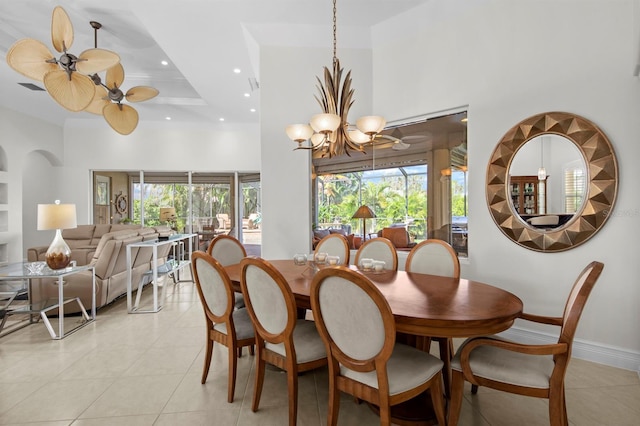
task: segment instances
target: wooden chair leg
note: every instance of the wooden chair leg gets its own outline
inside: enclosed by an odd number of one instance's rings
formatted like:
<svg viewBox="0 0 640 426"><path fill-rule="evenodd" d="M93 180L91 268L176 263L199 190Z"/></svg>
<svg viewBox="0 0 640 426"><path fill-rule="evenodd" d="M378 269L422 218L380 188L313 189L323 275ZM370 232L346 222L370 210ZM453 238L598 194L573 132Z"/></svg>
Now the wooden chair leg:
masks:
<svg viewBox="0 0 640 426"><path fill-rule="evenodd" d="M297 420L298 391L298 376L297 368L295 366L287 368L288 393L289 399L289 426L296 426Z"/></svg>
<svg viewBox="0 0 640 426"><path fill-rule="evenodd" d="M437 375L430 388L430 393L434 410L438 424L439 425L446 425L445 402L442 391L443 384L440 375Z"/></svg>
<svg viewBox="0 0 640 426"><path fill-rule="evenodd" d="M459 419L463 396L464 382L464 376L462 372L453 370L452 373L452 380L451 397L449 405L448 418L447 426L456 426Z"/></svg>
<svg viewBox="0 0 640 426"><path fill-rule="evenodd" d="M209 331L207 331L207 335L206 354L204 362L202 378L201 379L201 384L204 384L206 382L208 374L210 368L210 364L212 359L212 355L214 343L209 336Z"/></svg>
<svg viewBox="0 0 640 426"><path fill-rule="evenodd" d="M256 379L254 385L254 393L252 403L252 411L256 412L258 409L260 399L263 385L265 372L265 362L262 358L261 350L258 348L258 353L256 359Z"/></svg>
<svg viewBox="0 0 640 426"><path fill-rule="evenodd" d="M229 362L228 383L228 402L232 403L234 399L235 387L237 372L237 359L235 356L235 352L233 346L230 346L228 353Z"/></svg>
<svg viewBox="0 0 640 426"><path fill-rule="evenodd" d="M337 426L339 410L340 402L340 392L337 388L334 377L330 377L329 382L329 400L328 415L328 419L327 426ZM354 397L357 403L359 404L360 400Z"/></svg>

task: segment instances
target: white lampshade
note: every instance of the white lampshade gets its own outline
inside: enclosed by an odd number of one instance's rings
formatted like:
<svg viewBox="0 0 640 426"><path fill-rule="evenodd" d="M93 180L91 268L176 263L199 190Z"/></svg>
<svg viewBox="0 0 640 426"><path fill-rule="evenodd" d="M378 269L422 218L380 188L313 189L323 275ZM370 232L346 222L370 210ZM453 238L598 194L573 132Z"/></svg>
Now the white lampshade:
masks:
<svg viewBox="0 0 640 426"><path fill-rule="evenodd" d="M356 125L359 130L363 133L371 136L379 133L383 129L386 124L386 120L380 116L365 116L360 118L356 121Z"/></svg>
<svg viewBox="0 0 640 426"><path fill-rule="evenodd" d="M351 130L348 132L350 140L354 142L355 143L361 144L371 141L370 137L359 130L355 129L357 130Z"/></svg>
<svg viewBox="0 0 640 426"><path fill-rule="evenodd" d="M339 126L341 122L341 117L335 114L324 113L322 114L317 114L311 117L310 124L314 131L321 133L329 133L335 131Z"/></svg>
<svg viewBox="0 0 640 426"><path fill-rule="evenodd" d="M56 204L38 204L37 209L37 230L47 230L68 229L77 227L76 204L60 204L60 200L56 200Z"/></svg>
<svg viewBox="0 0 640 426"><path fill-rule="evenodd" d="M285 131L288 137L292 140L300 143L309 139L314 133L312 128L307 124L294 124L286 127Z"/></svg>

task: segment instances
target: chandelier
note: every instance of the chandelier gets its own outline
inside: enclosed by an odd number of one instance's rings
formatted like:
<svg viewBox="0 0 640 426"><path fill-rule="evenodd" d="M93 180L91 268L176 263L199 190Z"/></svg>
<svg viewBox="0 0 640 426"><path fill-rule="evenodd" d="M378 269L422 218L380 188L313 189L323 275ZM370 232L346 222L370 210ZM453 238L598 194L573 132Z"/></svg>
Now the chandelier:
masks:
<svg viewBox="0 0 640 426"><path fill-rule="evenodd" d="M336 34L336 0L333 1L333 72L324 66L324 85L318 76L316 77L319 96L314 96L324 113L313 115L308 124L294 124L286 127L286 132L289 138L299 144L295 149L304 149L311 150L323 157L327 156L331 157L346 154L350 156L350 152L355 151L364 152L363 144L374 141L375 136L384 128L386 121L382 116L367 116L357 119L355 129L348 121L348 112L353 103L353 95L354 91L351 87L351 71L347 72L343 82L342 76L343 72L336 54L337 39Z"/></svg>

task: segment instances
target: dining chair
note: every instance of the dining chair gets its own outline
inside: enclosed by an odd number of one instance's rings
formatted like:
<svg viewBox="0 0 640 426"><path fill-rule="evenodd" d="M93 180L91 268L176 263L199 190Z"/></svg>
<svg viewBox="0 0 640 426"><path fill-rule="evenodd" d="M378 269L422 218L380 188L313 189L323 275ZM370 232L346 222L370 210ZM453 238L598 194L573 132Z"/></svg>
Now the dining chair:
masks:
<svg viewBox="0 0 640 426"><path fill-rule="evenodd" d="M398 263L398 257L396 249L392 242L386 238L379 237L377 238L371 239L362 244L356 253L354 262L357 267L360 263L360 259L365 258L370 258L376 260L384 261L385 265L384 269L389 270L397 271Z"/></svg>
<svg viewBox="0 0 640 426"><path fill-rule="evenodd" d="M207 253L217 260L222 266L227 266L240 263L241 260L247 256L246 250L240 241L236 238L230 235L218 235L212 240L207 248ZM235 307L239 309L245 306L244 300L242 294L238 293L234 293L235 303Z"/></svg>
<svg viewBox="0 0 640 426"><path fill-rule="evenodd" d="M204 311L207 328L207 338L206 353L201 381L202 385L206 382L212 358L214 342L218 342L228 348L229 375L228 382L228 403L233 402L237 372L237 360L236 355L242 347L250 346L250 354L254 354L255 334L248 311L244 309L235 309L234 291L230 280L222 265L215 259L203 251L194 251L192 256L194 279L200 300Z"/></svg>
<svg viewBox="0 0 640 426"><path fill-rule="evenodd" d="M341 391L378 406L381 425L391 425L391 407L413 398L429 389L434 410L439 425L445 425L445 413L441 374L443 362L437 358L414 347L396 342L395 321L390 307L384 296L365 276L345 267L319 270L315 275L311 285L310 298L317 328L325 344L329 360L329 390L328 425L337 425Z"/></svg>
<svg viewBox="0 0 640 426"><path fill-rule="evenodd" d="M295 426L297 418L298 384L298 373L315 369L327 365L326 350L313 321L297 319L297 310L295 298L284 276L267 261L260 258L244 258L241 263L241 286L247 308L256 332L256 369L252 407L253 413L258 410L265 374L266 362L286 371L289 397L289 425Z"/></svg>
<svg viewBox="0 0 640 426"><path fill-rule="evenodd" d="M565 396L564 379L571 356L573 340L579 319L590 293L602 271L604 264L594 261L585 267L579 275L569 294L562 317L549 317L522 313L521 319L560 327L558 343L530 345L508 341L494 336L467 339L458 350L452 362L452 394L449 412L449 425L456 425L459 418L465 380L472 384L472 393L476 393L480 385L506 392L535 397L549 399L549 420L551 425L568 425Z"/></svg>
<svg viewBox="0 0 640 426"><path fill-rule="evenodd" d="M411 272L427 274L450 277L460 279L460 266L458 256L451 246L445 241L437 239L427 239L414 247L408 254L405 266L406 272ZM451 361L454 351L452 338L432 338L438 343L441 360L444 362L443 377L446 395L450 397L451 371ZM430 340L427 340L424 345L428 347Z"/></svg>
<svg viewBox="0 0 640 426"><path fill-rule="evenodd" d="M348 265L350 258L350 250L348 241L344 235L336 233L334 234L330 234L322 238L317 244L315 250L316 253L321 252L325 252L331 256L339 256L341 265Z"/></svg>

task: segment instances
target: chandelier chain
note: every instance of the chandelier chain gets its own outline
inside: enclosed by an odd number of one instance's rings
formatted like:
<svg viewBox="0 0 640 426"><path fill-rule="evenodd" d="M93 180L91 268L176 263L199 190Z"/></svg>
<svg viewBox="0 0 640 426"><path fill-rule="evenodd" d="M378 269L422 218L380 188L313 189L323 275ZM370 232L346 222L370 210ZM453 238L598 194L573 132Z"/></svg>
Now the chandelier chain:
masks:
<svg viewBox="0 0 640 426"><path fill-rule="evenodd" d="M336 65L337 57L337 19L336 17L337 13L337 9L336 4L337 0L333 0L333 63L334 67Z"/></svg>

